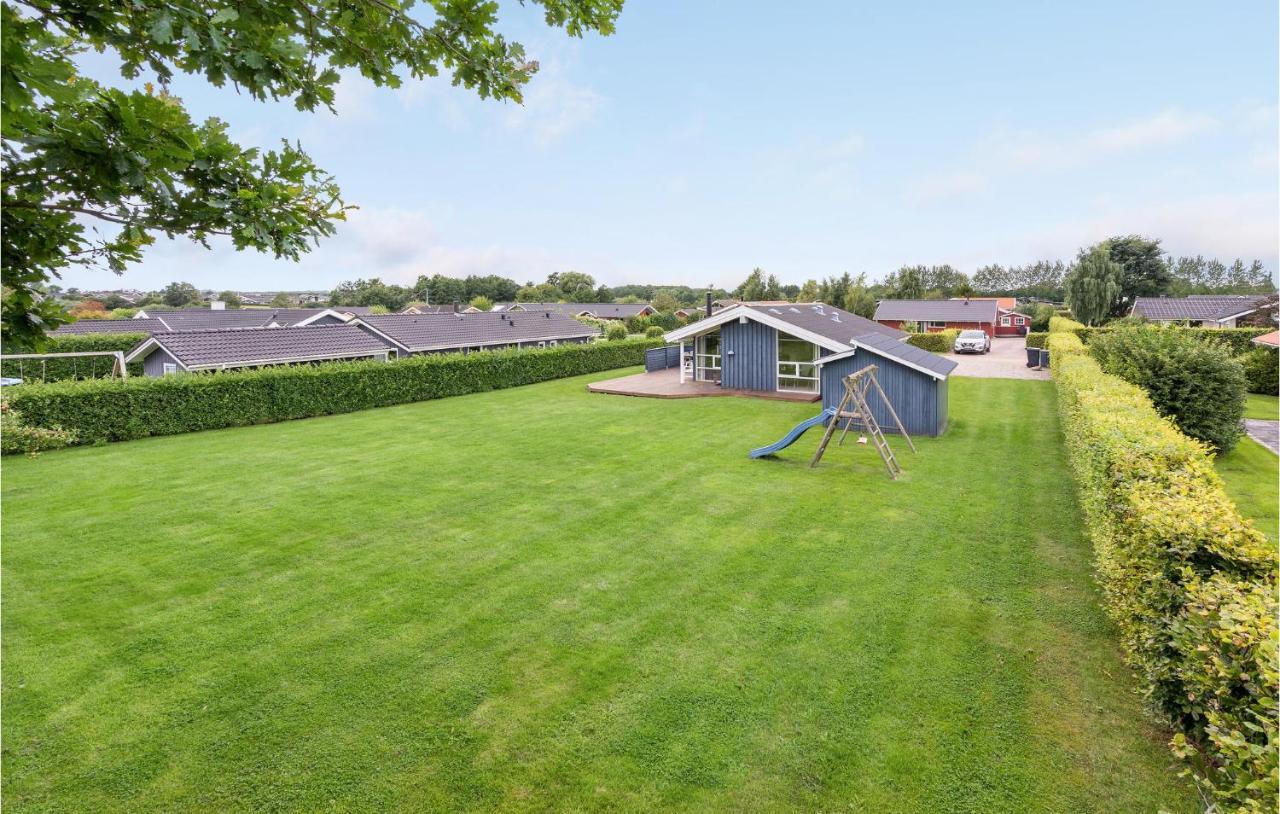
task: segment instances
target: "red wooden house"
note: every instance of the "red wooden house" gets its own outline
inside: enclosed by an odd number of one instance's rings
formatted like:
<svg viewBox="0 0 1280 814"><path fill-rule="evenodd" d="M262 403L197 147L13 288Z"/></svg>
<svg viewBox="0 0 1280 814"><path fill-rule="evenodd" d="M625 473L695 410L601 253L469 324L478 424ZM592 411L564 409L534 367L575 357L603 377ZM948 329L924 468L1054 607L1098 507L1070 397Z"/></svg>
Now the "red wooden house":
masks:
<svg viewBox="0 0 1280 814"><path fill-rule="evenodd" d="M971 329L983 330L990 336L1005 335L996 331L1001 320L999 306L995 300L882 300L878 305L874 317L874 321L902 330L905 323L914 323L921 332L934 332L950 329L964 330ZM1010 316L1010 329L1014 319Z"/></svg>

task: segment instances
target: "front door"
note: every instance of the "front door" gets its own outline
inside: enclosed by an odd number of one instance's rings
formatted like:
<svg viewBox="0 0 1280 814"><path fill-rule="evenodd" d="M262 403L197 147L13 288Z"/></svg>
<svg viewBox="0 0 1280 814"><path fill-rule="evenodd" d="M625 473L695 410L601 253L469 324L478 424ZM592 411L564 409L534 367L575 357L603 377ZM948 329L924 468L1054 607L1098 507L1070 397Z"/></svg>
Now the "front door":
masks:
<svg viewBox="0 0 1280 814"><path fill-rule="evenodd" d="M721 379L721 363L720 336L718 332L696 337L695 368L695 380L720 383Z"/></svg>

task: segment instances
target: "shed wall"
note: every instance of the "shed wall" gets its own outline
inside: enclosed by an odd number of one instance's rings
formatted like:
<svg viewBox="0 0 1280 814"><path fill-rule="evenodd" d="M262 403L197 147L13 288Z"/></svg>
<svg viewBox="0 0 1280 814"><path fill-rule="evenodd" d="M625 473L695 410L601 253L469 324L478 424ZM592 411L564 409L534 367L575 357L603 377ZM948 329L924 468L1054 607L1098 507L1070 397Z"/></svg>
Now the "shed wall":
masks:
<svg viewBox="0 0 1280 814"><path fill-rule="evenodd" d="M859 348L854 355L823 365L821 369L822 401L824 409L836 409L844 395L843 377L871 365L877 365L877 379L909 434L930 436L939 435L946 427L946 383L887 358L877 355L865 348ZM873 389L868 400L877 421L886 433L898 432L888 409Z"/></svg>
<svg viewBox="0 0 1280 814"><path fill-rule="evenodd" d="M158 377L163 375L163 365L166 363L176 364L176 360L165 351L157 347L143 359L143 365L144 375L151 377Z"/></svg>

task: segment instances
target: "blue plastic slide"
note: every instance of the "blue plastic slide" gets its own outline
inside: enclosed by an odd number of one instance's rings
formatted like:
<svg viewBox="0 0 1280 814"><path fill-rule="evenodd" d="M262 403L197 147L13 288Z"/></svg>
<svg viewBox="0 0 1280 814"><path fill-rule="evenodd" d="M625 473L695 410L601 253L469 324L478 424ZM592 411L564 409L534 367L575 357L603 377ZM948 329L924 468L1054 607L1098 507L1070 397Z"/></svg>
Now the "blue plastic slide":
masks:
<svg viewBox="0 0 1280 814"><path fill-rule="evenodd" d="M806 431L816 426L825 425L829 418L833 418L836 412L835 408L828 408L816 416L798 424L781 439L773 444L751 450L749 454L753 458L758 458L774 454L789 446L802 436Z"/></svg>

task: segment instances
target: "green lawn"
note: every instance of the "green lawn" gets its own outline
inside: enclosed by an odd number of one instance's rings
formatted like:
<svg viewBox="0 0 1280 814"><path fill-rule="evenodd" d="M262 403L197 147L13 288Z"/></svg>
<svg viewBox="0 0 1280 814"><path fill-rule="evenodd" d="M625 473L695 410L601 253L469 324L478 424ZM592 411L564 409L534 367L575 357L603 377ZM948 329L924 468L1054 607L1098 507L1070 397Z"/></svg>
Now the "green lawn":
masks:
<svg viewBox="0 0 1280 814"><path fill-rule="evenodd" d="M327 418L58 452L4 462L3 798L9 810L649 810L658 809L904 812L1198 812L1159 731L1144 715L1091 581L1088 552L1064 459L1049 382L952 379L951 429L943 439L921 439L916 456L895 442L908 474L890 483L869 447L831 448L818 471L807 469L814 433L775 460L748 460L747 449L776 439L814 406L732 398L667 401L587 394L584 383L599 376Z"/></svg>
<svg viewBox="0 0 1280 814"><path fill-rule="evenodd" d="M1268 535L1273 543L1280 542L1280 519L1277 514L1280 501L1280 458L1265 447L1245 436L1229 454L1218 456L1215 463L1216 469L1224 481L1228 493L1244 516L1253 519L1258 528Z"/></svg>
<svg viewBox="0 0 1280 814"><path fill-rule="evenodd" d="M1280 419L1280 397L1251 393L1247 395L1245 418L1253 419L1276 420Z"/></svg>

